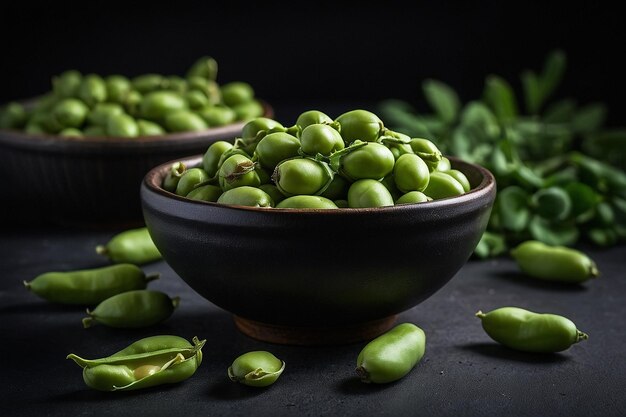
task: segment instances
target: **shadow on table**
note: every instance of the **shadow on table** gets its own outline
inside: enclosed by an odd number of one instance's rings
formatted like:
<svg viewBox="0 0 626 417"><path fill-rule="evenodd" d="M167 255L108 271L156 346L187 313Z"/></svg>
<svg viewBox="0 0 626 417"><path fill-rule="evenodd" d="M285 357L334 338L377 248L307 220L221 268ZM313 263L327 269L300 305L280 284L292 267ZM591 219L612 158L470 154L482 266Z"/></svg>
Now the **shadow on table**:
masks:
<svg viewBox="0 0 626 417"><path fill-rule="evenodd" d="M566 283L547 281L530 277L518 271L493 271L489 275L508 282L525 287L557 292L581 292L589 290L583 284L577 283Z"/></svg>
<svg viewBox="0 0 626 417"><path fill-rule="evenodd" d="M0 307L0 314L31 314L52 313L50 314L73 312L85 313L85 307L81 306L71 305L56 304L43 301L40 302L36 301L34 302L29 302L20 304L16 304Z"/></svg>
<svg viewBox="0 0 626 417"><path fill-rule="evenodd" d="M562 363L570 360L568 357L558 353L532 353L519 351L511 349L496 343L473 343L459 346L459 349L465 350L483 356L511 361L510 360L527 363L540 363L544 364L555 363Z"/></svg>
<svg viewBox="0 0 626 417"><path fill-rule="evenodd" d="M380 392L392 387L398 383L398 381L383 384L367 383L362 382L355 372L354 377L346 377L337 383L336 387L339 392L346 395L367 395L376 392Z"/></svg>
<svg viewBox="0 0 626 417"><path fill-rule="evenodd" d="M48 397L41 401L43 403L49 403L53 402L64 403L64 402L71 403L85 402L83 403L117 400L124 401L137 396L142 397L149 393L165 393L172 390L181 389L175 384L165 384L152 387L128 391L113 391L109 392L96 390L88 388L59 394ZM141 401L146 400L142 398Z"/></svg>
<svg viewBox="0 0 626 417"><path fill-rule="evenodd" d="M215 400L231 401L255 397L263 394L269 387L266 388L252 387L231 381L228 379L223 379L213 384L209 387L208 394L209 397Z"/></svg>

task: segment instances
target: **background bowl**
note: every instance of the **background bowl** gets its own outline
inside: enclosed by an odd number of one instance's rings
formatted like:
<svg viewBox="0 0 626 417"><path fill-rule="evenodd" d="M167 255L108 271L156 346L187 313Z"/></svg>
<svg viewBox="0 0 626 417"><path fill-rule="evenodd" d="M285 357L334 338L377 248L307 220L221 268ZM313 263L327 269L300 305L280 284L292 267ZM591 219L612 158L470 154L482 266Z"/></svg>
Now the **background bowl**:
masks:
<svg viewBox="0 0 626 417"><path fill-rule="evenodd" d="M453 277L471 255L487 225L496 190L493 175L482 167L451 158L452 166L467 175L473 190L461 196L424 203L383 208L323 210L266 209L228 206L186 199L163 190L160 185L171 163L161 165L148 172L141 186L141 196L145 222L156 245L175 272L202 296L216 305L234 314L237 327L247 335L269 342L295 344L328 344L367 340L391 328L397 314L416 305L434 293ZM182 160L189 166L200 163L201 156Z"/></svg>
<svg viewBox="0 0 626 417"><path fill-rule="evenodd" d="M51 221L64 224L129 226L142 224L143 220L138 189L146 173L156 165L192 154L203 153L214 142L220 140L233 141L246 122L239 122L230 125L193 132L171 133L166 135L134 138L96 137L75 138L41 134L28 134L20 131L0 129L0 177L5 185L0 197L2 206L21 218ZM264 117L273 117L273 108L263 100Z"/></svg>

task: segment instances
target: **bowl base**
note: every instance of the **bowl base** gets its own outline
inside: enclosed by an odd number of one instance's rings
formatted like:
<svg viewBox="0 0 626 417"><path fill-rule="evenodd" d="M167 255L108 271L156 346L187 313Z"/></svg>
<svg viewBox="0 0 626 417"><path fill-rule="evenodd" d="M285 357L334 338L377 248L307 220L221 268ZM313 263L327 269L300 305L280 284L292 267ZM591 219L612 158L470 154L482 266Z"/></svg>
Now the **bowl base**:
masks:
<svg viewBox="0 0 626 417"><path fill-rule="evenodd" d="M368 341L382 334L391 328L397 319L397 314L373 321L336 326L326 326L320 327L279 325L260 322L236 316L233 316L236 327L244 334L256 340L277 344L308 346L335 345Z"/></svg>

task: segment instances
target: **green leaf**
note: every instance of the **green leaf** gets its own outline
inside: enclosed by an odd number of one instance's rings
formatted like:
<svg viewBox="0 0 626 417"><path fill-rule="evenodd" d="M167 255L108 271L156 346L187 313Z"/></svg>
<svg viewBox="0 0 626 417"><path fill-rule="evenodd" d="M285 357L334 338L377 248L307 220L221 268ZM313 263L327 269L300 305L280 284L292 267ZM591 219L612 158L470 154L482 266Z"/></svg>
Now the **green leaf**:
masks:
<svg viewBox="0 0 626 417"><path fill-rule="evenodd" d="M568 123L573 117L575 113L577 107L577 103L573 100L569 99L565 99L554 103L549 106L546 110L543 115L544 122L549 123Z"/></svg>
<svg viewBox="0 0 626 417"><path fill-rule="evenodd" d="M497 118L501 121L509 121L517 117L518 113L518 109L514 93L512 88L507 81L500 77L495 75L491 75L486 78L484 93L484 98L487 103L494 112Z"/></svg>
<svg viewBox="0 0 626 417"><path fill-rule="evenodd" d="M568 194L572 203L572 214L577 217L594 209L599 202L601 197L594 189L586 184L579 182L570 182L563 187Z"/></svg>
<svg viewBox="0 0 626 417"><path fill-rule="evenodd" d="M454 122L458 115L461 105L460 100L456 92L449 86L443 82L432 79L427 79L421 84L427 101L441 119L443 121L449 124Z"/></svg>
<svg viewBox="0 0 626 417"><path fill-rule="evenodd" d="M534 115L538 113L544 100L539 79L533 71L526 71L521 74L521 78L525 99L527 112Z"/></svg>
<svg viewBox="0 0 626 417"><path fill-rule="evenodd" d="M532 197L533 204L538 215L548 220L564 220L570 215L572 208L572 202L568 193L563 188L557 187L550 187L539 190Z"/></svg>
<svg viewBox="0 0 626 417"><path fill-rule="evenodd" d="M530 195L523 189L517 186L509 186L498 192L497 196L498 202L497 208L502 227L510 231L519 232L524 230L527 226L530 216L529 201Z"/></svg>
<svg viewBox="0 0 626 417"><path fill-rule="evenodd" d="M461 114L461 126L479 129L486 136L485 140L495 138L500 135L501 130L496 117L490 109L484 103L477 101L472 101L465 106Z"/></svg>
<svg viewBox="0 0 626 417"><path fill-rule="evenodd" d="M477 246L474 251L474 253L478 258L485 259L485 258L498 256L506 253L507 249L506 241L504 235L485 231L482 236Z"/></svg>
<svg viewBox="0 0 626 417"><path fill-rule="evenodd" d="M541 88L542 100L546 100L556 89L561 82L565 71L567 62L565 52L558 50L551 53L547 58L539 81Z"/></svg>
<svg viewBox="0 0 626 417"><path fill-rule="evenodd" d="M604 123L606 118L607 110L605 105L600 103L593 104L590 104L578 110L572 120L572 127L576 132L583 133L590 133L599 129Z"/></svg>
<svg viewBox="0 0 626 417"><path fill-rule="evenodd" d="M618 238L618 233L612 229L604 228L593 228L587 231L587 237L595 244L599 246L609 246L613 245L617 242Z"/></svg>
<svg viewBox="0 0 626 417"><path fill-rule="evenodd" d="M555 245L570 246L575 244L579 237L579 232L576 226L570 223L560 222L552 223L538 216L534 216L530 221L529 226L529 230L533 238L549 245Z"/></svg>

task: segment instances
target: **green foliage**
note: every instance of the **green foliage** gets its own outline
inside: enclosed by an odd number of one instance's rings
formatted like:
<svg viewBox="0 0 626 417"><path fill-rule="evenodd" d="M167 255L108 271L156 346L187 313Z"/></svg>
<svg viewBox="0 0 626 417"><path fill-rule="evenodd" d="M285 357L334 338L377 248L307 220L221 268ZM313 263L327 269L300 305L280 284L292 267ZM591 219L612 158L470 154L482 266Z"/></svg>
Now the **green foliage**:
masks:
<svg viewBox="0 0 626 417"><path fill-rule="evenodd" d="M457 94L449 85L434 79L425 80L421 86L433 113L419 113L410 103L400 100L387 100L380 103L380 111L390 128L414 137L423 137L434 141L443 152L487 167L497 177L498 193L487 231L475 251L476 256L483 258L500 255L523 240L534 239L550 244L573 246L583 239L598 245L609 246L626 241L626 133L626 129L604 129L607 109L603 103L592 103L581 106L573 99L549 101L559 86L565 72L567 59L563 51L557 50L549 54L541 71L523 70L520 76L522 102L518 102L513 86L505 79L493 74L486 76L482 98L462 104Z"/></svg>

